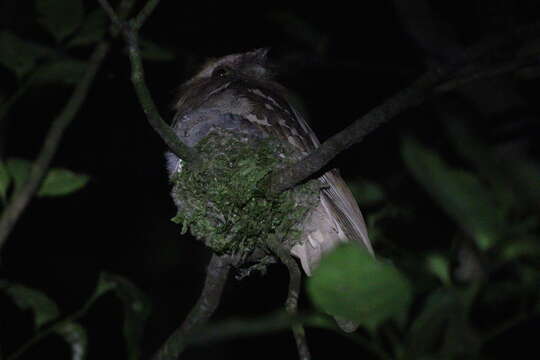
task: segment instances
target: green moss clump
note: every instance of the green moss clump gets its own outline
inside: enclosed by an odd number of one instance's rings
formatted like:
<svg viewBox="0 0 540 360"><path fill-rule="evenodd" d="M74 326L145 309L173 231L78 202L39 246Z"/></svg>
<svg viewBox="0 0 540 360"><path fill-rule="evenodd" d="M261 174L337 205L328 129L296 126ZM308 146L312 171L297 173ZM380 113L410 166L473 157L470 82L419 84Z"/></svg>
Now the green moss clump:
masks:
<svg viewBox="0 0 540 360"><path fill-rule="evenodd" d="M196 148L203 160L193 166L185 165L181 172L173 177L173 197L178 208L178 215L172 220L182 225L182 232L189 230L197 239L201 240L216 253L235 255L244 260L257 248L265 249L264 244L269 235L276 236L291 248L299 239L301 232L301 222L318 201L319 185L318 181L312 181L270 198L261 193L257 186L261 179L277 167L296 160L298 155L285 145L273 139L250 139L225 131L215 131L199 142Z"/></svg>

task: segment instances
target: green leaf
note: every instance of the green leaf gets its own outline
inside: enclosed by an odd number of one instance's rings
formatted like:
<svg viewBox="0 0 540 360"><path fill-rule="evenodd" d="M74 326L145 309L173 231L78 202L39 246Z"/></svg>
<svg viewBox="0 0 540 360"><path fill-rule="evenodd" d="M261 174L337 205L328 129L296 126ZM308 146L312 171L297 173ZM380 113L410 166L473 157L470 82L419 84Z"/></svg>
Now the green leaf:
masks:
<svg viewBox="0 0 540 360"><path fill-rule="evenodd" d="M23 184L24 184L28 177L30 173L31 169L31 165L30 161L24 159L18 158L10 158L6 160L6 165L9 173L14 182L15 187L15 191L18 191Z"/></svg>
<svg viewBox="0 0 540 360"><path fill-rule="evenodd" d="M7 168L1 160L0 163L0 198L2 199L6 199L8 189L10 184L11 178Z"/></svg>
<svg viewBox="0 0 540 360"><path fill-rule="evenodd" d="M6 293L21 310L31 310L34 314L34 320L36 329L49 322L59 317L59 311L55 302L53 301L42 292L25 286L20 284L14 284L3 281L4 282L0 282L0 290Z"/></svg>
<svg viewBox="0 0 540 360"><path fill-rule="evenodd" d="M435 153L412 139L408 138L403 142L402 153L407 167L415 178L426 190L441 208L469 234L476 242L480 249L488 249L500 239L504 228L501 210L499 211L491 193L472 173L451 168Z"/></svg>
<svg viewBox="0 0 540 360"><path fill-rule="evenodd" d="M98 42L106 35L108 21L104 12L101 8L97 8L89 13L84 22L81 28L77 33L75 37L69 42L68 46L83 46L92 44Z"/></svg>
<svg viewBox="0 0 540 360"><path fill-rule="evenodd" d="M426 265L429 271L439 278L441 282L445 285L451 285L450 265L448 259L443 256L439 254L430 254L426 260Z"/></svg>
<svg viewBox="0 0 540 360"><path fill-rule="evenodd" d="M478 358L472 355L477 353L480 343L476 333L472 329L467 316L468 308L464 303L467 296L458 292L451 288L442 288L432 292L425 301L418 316L413 322L407 334L407 355L403 358L415 359L429 354L433 355L437 354L436 358L460 359L465 358Z"/></svg>
<svg viewBox="0 0 540 360"><path fill-rule="evenodd" d="M86 358L88 343L86 331L79 323L73 322L67 322L58 327L55 331L70 345L71 349L71 360L82 360Z"/></svg>
<svg viewBox="0 0 540 360"><path fill-rule="evenodd" d="M91 301L94 301L108 292L115 289L116 288L116 284L112 279L111 281L111 276L105 272L101 273L95 290Z"/></svg>
<svg viewBox="0 0 540 360"><path fill-rule="evenodd" d="M66 169L55 169L50 169L37 194L39 196L61 196L70 194L80 189L86 185L90 178L86 175L78 174Z"/></svg>
<svg viewBox="0 0 540 360"><path fill-rule="evenodd" d="M0 31L0 64L15 73L18 78L22 77L32 70L38 60L43 57L50 54L53 51L43 46L36 45L20 38L8 31Z"/></svg>
<svg viewBox="0 0 540 360"><path fill-rule="evenodd" d="M383 188L381 186L374 182L369 181L365 179L356 179L347 183L360 207L362 207L374 205L384 200L385 196Z"/></svg>
<svg viewBox="0 0 540 360"><path fill-rule="evenodd" d="M464 121L458 121L453 117L449 117L444 123L447 133L455 151L478 171L480 177L490 184L498 203L505 207L505 211L509 212L519 204L514 190L508 182L508 172L501 165L501 159L497 158L493 152L467 125ZM450 115L441 115L444 117Z"/></svg>
<svg viewBox="0 0 540 360"><path fill-rule="evenodd" d="M407 311L412 298L412 292L410 283L394 266L376 260L368 253L357 245L353 244L347 244L337 248L322 259L320 265L314 272L312 277L308 279L307 288L310 297L314 304L325 312L331 315L351 320L373 331L383 322L392 318L398 318L403 312Z"/></svg>
<svg viewBox="0 0 540 360"><path fill-rule="evenodd" d="M39 196L60 196L70 194L85 186L89 179L87 175L78 174L66 169L57 168L49 170L37 194ZM30 174L32 164L28 160L17 158L9 158L6 163L8 171L15 183L15 191L17 191L25 182Z"/></svg>
<svg viewBox="0 0 540 360"><path fill-rule="evenodd" d="M462 311L457 294L452 289L446 288L442 288L431 293L424 303L421 311L419 315L413 322L410 329L407 334L407 338L408 350L410 354L409 358L416 358L421 355L437 352L440 340L444 334L448 321L452 316L456 316L458 312Z"/></svg>
<svg viewBox="0 0 540 360"><path fill-rule="evenodd" d="M175 55L172 51L161 46L152 41L145 39L140 39L140 45L141 55L143 59L153 61L171 61L175 59Z"/></svg>
<svg viewBox="0 0 540 360"><path fill-rule="evenodd" d="M49 62L37 68L35 72L33 73L31 78L33 85L38 85L54 83L77 84L86 71L88 65L83 61L66 59L62 60Z"/></svg>
<svg viewBox="0 0 540 360"><path fill-rule="evenodd" d="M104 283L114 284L114 288L116 295L122 300L124 307L124 322L123 331L128 353L128 359L133 360L140 359L140 344L145 323L150 314L150 303L147 297L135 285L125 278L117 275L104 273L102 276Z"/></svg>
<svg viewBox="0 0 540 360"><path fill-rule="evenodd" d="M510 242L504 246L500 254L502 261L512 261L522 257L538 258L540 254L540 238L531 236L531 237L524 239L516 239Z"/></svg>
<svg viewBox="0 0 540 360"><path fill-rule="evenodd" d="M109 273L103 272L100 276L96 289L92 297L87 303L87 307L100 297L113 290L118 298L122 301L124 310L124 322L123 331L128 353L128 359L132 360L136 360L140 358L140 351L139 347L145 322L150 314L150 308L149 301L145 295L133 284L128 280L123 277Z"/></svg>
<svg viewBox="0 0 540 360"><path fill-rule="evenodd" d="M83 5L81 0L36 0L35 4L38 17L38 22L59 42L74 32L81 23L83 18L84 12Z"/></svg>

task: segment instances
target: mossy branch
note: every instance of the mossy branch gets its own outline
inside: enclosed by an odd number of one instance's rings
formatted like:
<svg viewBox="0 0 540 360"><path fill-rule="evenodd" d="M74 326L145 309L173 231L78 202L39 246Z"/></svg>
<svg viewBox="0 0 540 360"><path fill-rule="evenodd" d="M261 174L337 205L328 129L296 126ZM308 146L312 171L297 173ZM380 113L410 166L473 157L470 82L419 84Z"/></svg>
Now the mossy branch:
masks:
<svg viewBox="0 0 540 360"><path fill-rule="evenodd" d="M140 52L138 37L138 32L159 3L159 0L149 0L136 17L126 22L122 22L110 5L107 0L98 0L100 4L111 20L123 34L128 48L128 54L131 65L131 80L138 98L140 104L151 126L158 134L172 152L184 161L195 162L198 158L196 151L184 144L176 135L171 127L165 122L161 116L146 84L144 73L144 69Z"/></svg>

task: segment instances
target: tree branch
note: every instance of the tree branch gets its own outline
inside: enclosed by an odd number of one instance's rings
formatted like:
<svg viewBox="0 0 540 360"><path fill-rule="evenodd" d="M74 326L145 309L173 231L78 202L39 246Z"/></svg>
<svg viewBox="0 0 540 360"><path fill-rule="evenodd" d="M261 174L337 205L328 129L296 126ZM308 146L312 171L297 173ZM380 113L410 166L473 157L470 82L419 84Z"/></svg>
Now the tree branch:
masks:
<svg viewBox="0 0 540 360"><path fill-rule="evenodd" d="M185 338L187 334L197 327L207 322L216 309L219 304L223 290L225 284L231 267L230 262L227 257L221 257L214 254L211 259L207 269L207 274L203 290L198 300L182 324L166 341L159 349L157 353L154 355L153 360L176 360L185 347Z"/></svg>
<svg viewBox="0 0 540 360"><path fill-rule="evenodd" d="M111 20L113 24L115 24L120 30L122 27L122 22L118 16L117 15L115 11L110 4L106 1L98 0L99 3Z"/></svg>
<svg viewBox="0 0 540 360"><path fill-rule="evenodd" d="M513 40L528 38L540 32L540 22L516 30L502 36L491 37L467 49L451 64L444 67L437 67L427 72L419 78L411 85L388 99L365 115L356 120L348 127L331 137L315 150L296 163L275 171L267 177L265 185L271 193L278 193L294 186L317 172L331 161L337 155L351 146L360 142L369 134L391 119L408 109L422 104L428 96L434 94L436 89L439 94L445 87L435 89L444 82L451 83L455 74L466 66L471 64L480 58ZM504 68L509 72L517 67L508 63L497 70L499 75ZM447 86L447 91L454 89L460 83L456 82L451 86ZM483 74L487 76L494 73L489 71ZM519 58L516 62L523 60ZM472 75L468 74L470 80Z"/></svg>
<svg viewBox="0 0 540 360"><path fill-rule="evenodd" d="M20 189L13 194L7 206L4 210L0 219L0 251L18 219L27 206L31 199L38 189L57 150L61 139L66 128L70 124L81 107L85 99L96 74L101 66L110 46L109 42L101 41L95 48L88 61L88 67L80 82L76 86L71 96L59 115L53 122L46 136L38 157L33 163L29 176L27 180ZM127 14L133 5L134 0L123 0L120 7L122 17Z"/></svg>
<svg viewBox="0 0 540 360"><path fill-rule="evenodd" d="M151 15L157 6L159 4L160 0L149 0L143 8L136 17L136 18L132 20L131 24L134 30L137 31L140 29L145 22L147 18Z"/></svg>
<svg viewBox="0 0 540 360"><path fill-rule="evenodd" d="M140 53L138 38L138 31L159 3L159 0L149 0L145 6L135 18L127 23L123 23L106 0L97 0L109 16L111 20L122 32L128 47L128 53L132 69L131 76L131 80L135 89L139 102L150 124L166 144L171 151L180 158L189 162L195 162L198 156L195 150L182 143L170 126L162 118L155 104L146 84L144 76L144 69Z"/></svg>
<svg viewBox="0 0 540 360"><path fill-rule="evenodd" d="M101 65L105 56L109 49L110 45L106 42L102 42L97 45L88 62L88 67L83 77L74 90L70 98L60 114L53 122L46 136L38 157L33 163L28 179L22 187L14 193L4 211L0 221L0 249L1 249L19 217L25 209L31 199L38 189L57 150L61 139L65 130L74 118L84 101L95 76Z"/></svg>
<svg viewBox="0 0 540 360"><path fill-rule="evenodd" d="M276 193L289 189L315 173L331 161L334 157L354 144L362 141L364 137L391 119L408 109L421 104L425 99L430 90L442 80L446 74L442 71L434 70L425 74L408 87L387 100L382 104L378 106L346 128L325 141L321 146L296 163L279 170L272 174L268 183L271 192Z"/></svg>
<svg viewBox="0 0 540 360"><path fill-rule="evenodd" d="M193 346L206 346L210 343L235 339L258 336L274 332L283 331L288 329L294 321L300 321L309 322L308 316L292 318L286 311L277 311L263 316L253 317L246 319L240 318L236 318L210 323L193 331L186 339L186 344Z"/></svg>
<svg viewBox="0 0 540 360"><path fill-rule="evenodd" d="M38 331L27 341L23 345L10 355L6 357L6 360L15 360L19 358L26 352L31 348L44 339L49 336L57 332L64 326L72 322L75 322L88 313L88 311L99 297L93 296L83 304L82 307L73 313L65 317L54 322L48 326Z"/></svg>
<svg viewBox="0 0 540 360"><path fill-rule="evenodd" d="M295 260L291 256L289 251L275 239L268 239L267 244L271 251L279 258L282 263L286 265L289 271L289 287L288 294L285 305L287 311L293 318L297 316L298 301L301 285L301 273ZM303 326L300 322L293 322L292 329L295 339L300 360L310 360L311 358Z"/></svg>
<svg viewBox="0 0 540 360"><path fill-rule="evenodd" d="M456 89L471 82L483 79L490 78L509 73L510 72L515 71L528 66L540 66L540 53L529 56L525 56L517 58L512 61L503 62L494 66L491 66L466 72L463 76L456 77L440 84L434 88L434 92L439 93L445 93Z"/></svg>

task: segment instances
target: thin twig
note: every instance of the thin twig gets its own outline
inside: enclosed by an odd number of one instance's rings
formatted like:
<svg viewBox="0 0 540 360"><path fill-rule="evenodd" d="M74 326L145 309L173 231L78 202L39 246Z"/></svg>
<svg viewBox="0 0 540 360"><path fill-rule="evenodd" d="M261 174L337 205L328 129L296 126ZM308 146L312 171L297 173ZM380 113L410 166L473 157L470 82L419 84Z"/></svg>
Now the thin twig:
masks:
<svg viewBox="0 0 540 360"><path fill-rule="evenodd" d="M512 61L510 61L474 71L469 72L462 76L456 77L435 87L434 92L438 93L442 93L451 91L472 82L483 79L491 78L512 72L528 66L536 66L540 65L540 54L536 54L530 56L520 57Z"/></svg>
<svg viewBox="0 0 540 360"><path fill-rule="evenodd" d="M78 310L71 314L53 323L44 329L43 329L38 332L27 341L18 349L13 353L6 358L6 360L15 360L36 344L48 336L60 330L65 325L75 321L84 316L99 297L92 296L89 300L85 302L83 306Z"/></svg>
<svg viewBox="0 0 540 360"><path fill-rule="evenodd" d="M279 258L282 263L286 265L289 271L289 288L285 306L288 313L293 317L297 315L298 304L298 300L301 284L301 273L296 262L292 257L287 249L275 239L268 239L267 244L271 251ZM307 360L311 359L303 325L296 321L292 326L292 330L294 335L300 360Z"/></svg>
<svg viewBox="0 0 540 360"><path fill-rule="evenodd" d="M25 79L27 80L17 88L13 95L12 95L6 100L2 103L0 105L1 105L0 110L0 123L1 123L9 112L10 109L25 92L30 88L31 82L29 79Z"/></svg>
<svg viewBox="0 0 540 360"><path fill-rule="evenodd" d="M128 47L128 54L132 68L131 75L131 79L137 95L140 104L150 124L162 139L170 150L180 158L189 162L195 162L198 158L197 154L195 150L182 143L170 126L165 122L161 116L146 84L144 73L144 69L140 53L138 38L138 31L155 8L159 2L158 0L149 0L146 5L134 19L133 21L123 24L113 12L111 13L111 8L107 0L98 0L101 5L109 16L112 22L121 28Z"/></svg>
<svg viewBox="0 0 540 360"><path fill-rule="evenodd" d="M15 191L9 203L5 209L0 220L0 249L1 249L18 219L39 187L56 152L64 132L67 127L75 117L83 103L96 74L99 69L110 46L108 42L102 42L97 45L88 62L88 67L80 82L77 85L67 103L60 114L53 122L46 136L38 157L33 163L30 174L25 184L17 191Z"/></svg>
<svg viewBox="0 0 540 360"><path fill-rule="evenodd" d="M90 87L110 47L109 42L101 41L95 48L88 61L88 67L80 81L75 88L71 96L59 115L53 122L46 136L38 157L33 163L28 179L12 196L8 205L4 210L0 219L0 251L20 216L25 209L41 183L59 146L60 141L66 128L72 121L84 102ZM134 4L134 0L123 0L120 6L122 16L126 15Z"/></svg>
<svg viewBox="0 0 540 360"><path fill-rule="evenodd" d="M483 343L486 343L494 339L512 328L513 328L530 319L532 314L522 313L511 318L487 332L483 335L482 340Z"/></svg>
<svg viewBox="0 0 540 360"><path fill-rule="evenodd" d="M131 23L132 26L135 31L137 31L140 29L147 19L153 12L157 6L159 4L160 0L149 0L143 8Z"/></svg>
<svg viewBox="0 0 540 360"><path fill-rule="evenodd" d="M108 1L104 0L98 0L101 6L114 24L119 27L120 29L122 25L122 21L120 19L117 15L115 11L109 3Z"/></svg>
<svg viewBox="0 0 540 360"><path fill-rule="evenodd" d="M185 336L195 328L207 322L214 312L219 304L223 290L225 284L231 267L229 260L225 257L213 255L207 269L207 274L203 290L196 303L180 327L176 330L173 333L159 349L153 358L155 360L176 360L185 347Z"/></svg>

